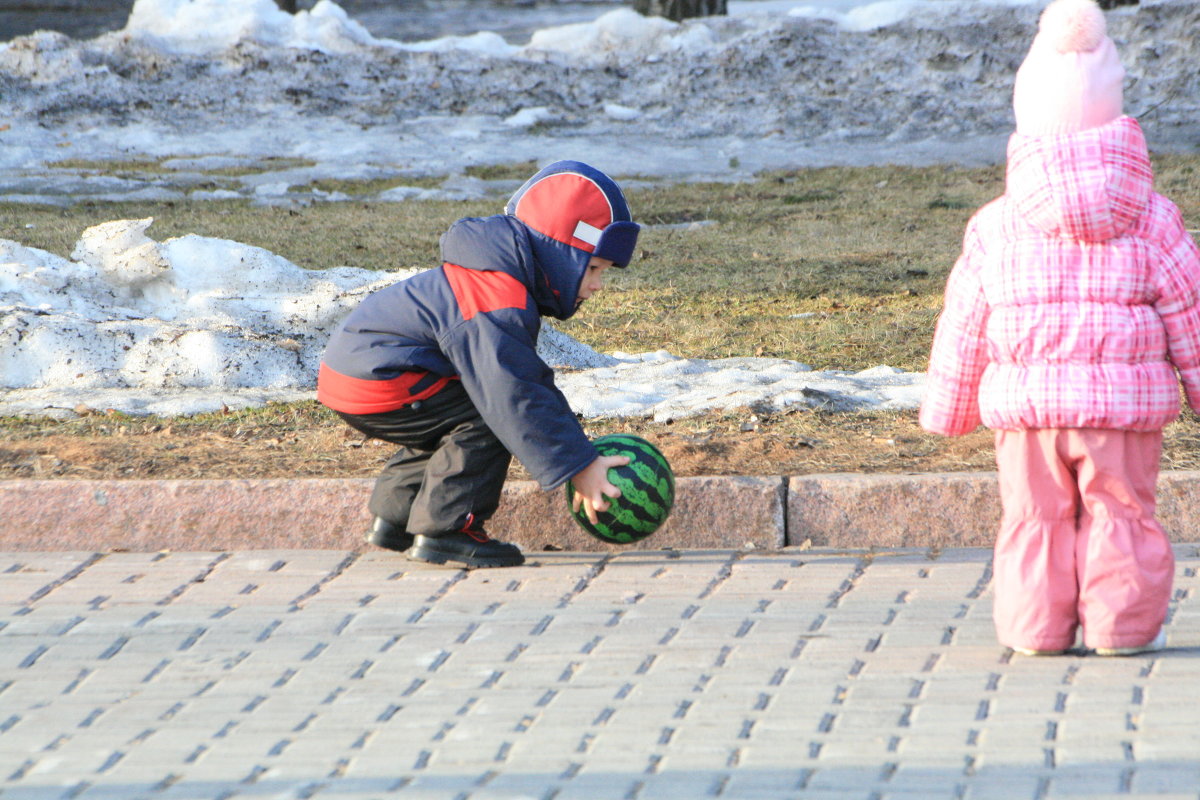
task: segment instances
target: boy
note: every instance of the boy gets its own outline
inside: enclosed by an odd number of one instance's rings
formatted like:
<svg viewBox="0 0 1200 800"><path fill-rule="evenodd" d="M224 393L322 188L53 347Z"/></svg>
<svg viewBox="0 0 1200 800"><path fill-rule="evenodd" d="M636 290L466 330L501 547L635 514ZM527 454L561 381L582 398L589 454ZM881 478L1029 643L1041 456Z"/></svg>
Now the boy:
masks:
<svg viewBox="0 0 1200 800"><path fill-rule="evenodd" d="M502 215L458 220L441 238L443 265L369 295L332 335L318 375L318 399L360 432L401 446L378 477L368 506L375 518L368 541L428 563L455 562L469 568L519 565L525 561L518 547L488 538L483 526L496 510L512 454L548 491L572 480L578 503L592 520L620 493L607 479L608 468L628 463L625 457L599 457L535 349L543 314L566 320L601 287L605 270L629 265L639 233L620 188L605 174L581 162L557 161L538 172L511 197Z"/></svg>

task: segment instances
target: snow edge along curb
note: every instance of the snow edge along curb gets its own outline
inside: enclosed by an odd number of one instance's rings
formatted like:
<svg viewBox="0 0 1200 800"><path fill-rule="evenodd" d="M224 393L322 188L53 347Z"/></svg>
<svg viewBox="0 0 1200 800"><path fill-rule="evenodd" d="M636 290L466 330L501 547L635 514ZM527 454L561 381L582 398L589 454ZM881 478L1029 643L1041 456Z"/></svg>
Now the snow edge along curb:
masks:
<svg viewBox="0 0 1200 800"><path fill-rule="evenodd" d="M991 546L1000 515L995 472L924 474L838 474L750 477L696 477L678 479L676 505L666 525L645 541L622 549L588 537L569 517L562 491L542 492L532 481L507 484L501 508L489 527L494 536L520 545L528 553L550 550L593 551L688 549L775 549L800 546L855 549L911 547L934 548ZM205 551L291 549L369 550L363 536L370 520L366 505L373 479L224 479L220 480L0 480L0 551ZM1158 483L1158 517L1173 542L1200 541L1200 471L1163 472Z"/></svg>

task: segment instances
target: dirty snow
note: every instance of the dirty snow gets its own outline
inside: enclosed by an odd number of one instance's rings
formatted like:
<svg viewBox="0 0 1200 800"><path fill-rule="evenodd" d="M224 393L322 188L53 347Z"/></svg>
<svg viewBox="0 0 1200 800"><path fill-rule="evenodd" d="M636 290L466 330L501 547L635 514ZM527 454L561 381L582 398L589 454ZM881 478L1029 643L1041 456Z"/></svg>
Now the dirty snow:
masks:
<svg viewBox="0 0 1200 800"><path fill-rule="evenodd" d="M261 203L338 202L346 196L313 191L311 182L335 177L378 178L393 182L378 200L403 202L441 190L447 197L464 197L462 187L448 186L414 195L413 178L445 177L452 183L470 166L584 157L609 172L659 179L743 179L763 169L865 163L996 163L1012 128L1011 85L1036 23L1040 0L794 0L734 0L729 16L676 23L637 16L629 8L599 9L591 21L548 26L517 42L485 30L467 30L434 40L411 42L375 36L329 0L292 17L267 0L138 0L125 28L83 41L43 31L0 46L0 199L68 204L85 200L247 197ZM1125 56L1127 110L1147 116L1150 139L1160 146L1196 146L1195 121L1200 115L1200 73L1196 69L1200 0L1147 0L1109 13L1110 27ZM124 169L118 179L66 160L166 161L153 170ZM215 177L205 159L237 159L248 175ZM510 187L486 183L466 189L476 196L502 196ZM280 155L301 163L279 170L266 160Z"/></svg>
<svg viewBox="0 0 1200 800"><path fill-rule="evenodd" d="M331 178L380 179L391 185L366 200L405 203L431 198L502 198L515 185L468 176L467 166L580 157L611 173L645 180L738 180L764 169L867 163L995 163L1011 128L1010 84L1035 26L1039 0L797 0L733 0L730 16L676 23L639 17L625 8L599 11L593 21L549 24L521 42L481 29L424 42L376 36L329 0L291 17L269 0L137 0L124 29L83 41L46 31L0 44L0 200L67 205L83 201L245 198L253 202L286 205L347 201L348 195L314 189L313 181ZM330 327L364 294L403 275L342 268L306 271L269 252L227 240L190 236L156 242L147 221L116 221L86 231L68 259L0 239L0 413L70 414L77 405L172 415L311 396L317 361ZM846 408L913 408L923 377L882 367L855 374L813 371L799 363L772 359L687 360L664 353L601 355L549 327L543 337L546 360L564 368L559 382L576 407L589 416L638 414L672 419L710 408L803 404ZM1196 72L1200 0L1146 0L1108 15L1127 67L1126 110L1143 116L1153 146L1195 148L1200 106L1200 72ZM114 176L78 163L91 161L157 162L153 170L131 166Z"/></svg>
<svg viewBox="0 0 1200 800"><path fill-rule="evenodd" d="M112 409L135 414L177 415L261 405L269 401L311 398L320 358L331 330L366 294L410 275L412 271L381 272L345 267L308 271L267 250L227 240L190 235L157 242L147 233L153 219L112 221L84 230L69 259L0 239L0 414L63 416ZM922 377L885 368L854 374L812 372L802 364L778 359L687 360L664 353L605 355L546 325L538 349L548 364L562 369L558 382L575 409L588 417L651 416L657 419L682 418L705 410L744 406L911 407L917 400Z"/></svg>

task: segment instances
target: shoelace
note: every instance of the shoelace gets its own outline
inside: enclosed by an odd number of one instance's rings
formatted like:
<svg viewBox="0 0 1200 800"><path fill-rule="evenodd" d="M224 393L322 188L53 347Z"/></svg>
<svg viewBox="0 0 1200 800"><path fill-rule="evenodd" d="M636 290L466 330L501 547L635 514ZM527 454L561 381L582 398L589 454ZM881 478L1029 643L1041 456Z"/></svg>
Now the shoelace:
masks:
<svg viewBox="0 0 1200 800"><path fill-rule="evenodd" d="M490 539L482 528L476 529L472 527L475 517L473 513L467 513L466 524L459 530L467 535L473 540L481 544L488 543Z"/></svg>

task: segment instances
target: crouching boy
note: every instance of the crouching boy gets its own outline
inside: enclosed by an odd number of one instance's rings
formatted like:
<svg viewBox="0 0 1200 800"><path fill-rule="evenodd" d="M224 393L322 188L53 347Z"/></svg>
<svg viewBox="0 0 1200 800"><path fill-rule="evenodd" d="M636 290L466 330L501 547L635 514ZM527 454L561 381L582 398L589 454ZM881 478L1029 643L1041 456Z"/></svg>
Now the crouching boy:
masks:
<svg viewBox="0 0 1200 800"><path fill-rule="evenodd" d="M368 296L333 333L318 372L318 399L361 433L400 446L376 481L368 506L375 518L367 540L422 562L480 567L520 565L525 559L517 546L488 538L484 525L497 509L511 458L514 454L545 490L573 482L581 508L592 518L620 493L607 479L608 468L627 463L624 457L600 457L553 380L553 370L535 353L542 315L566 320L601 287L605 270L629 264L639 233L620 188L605 174L581 162L558 161L539 171L512 196L501 215L458 220L441 238L442 266L399 282Z"/></svg>

